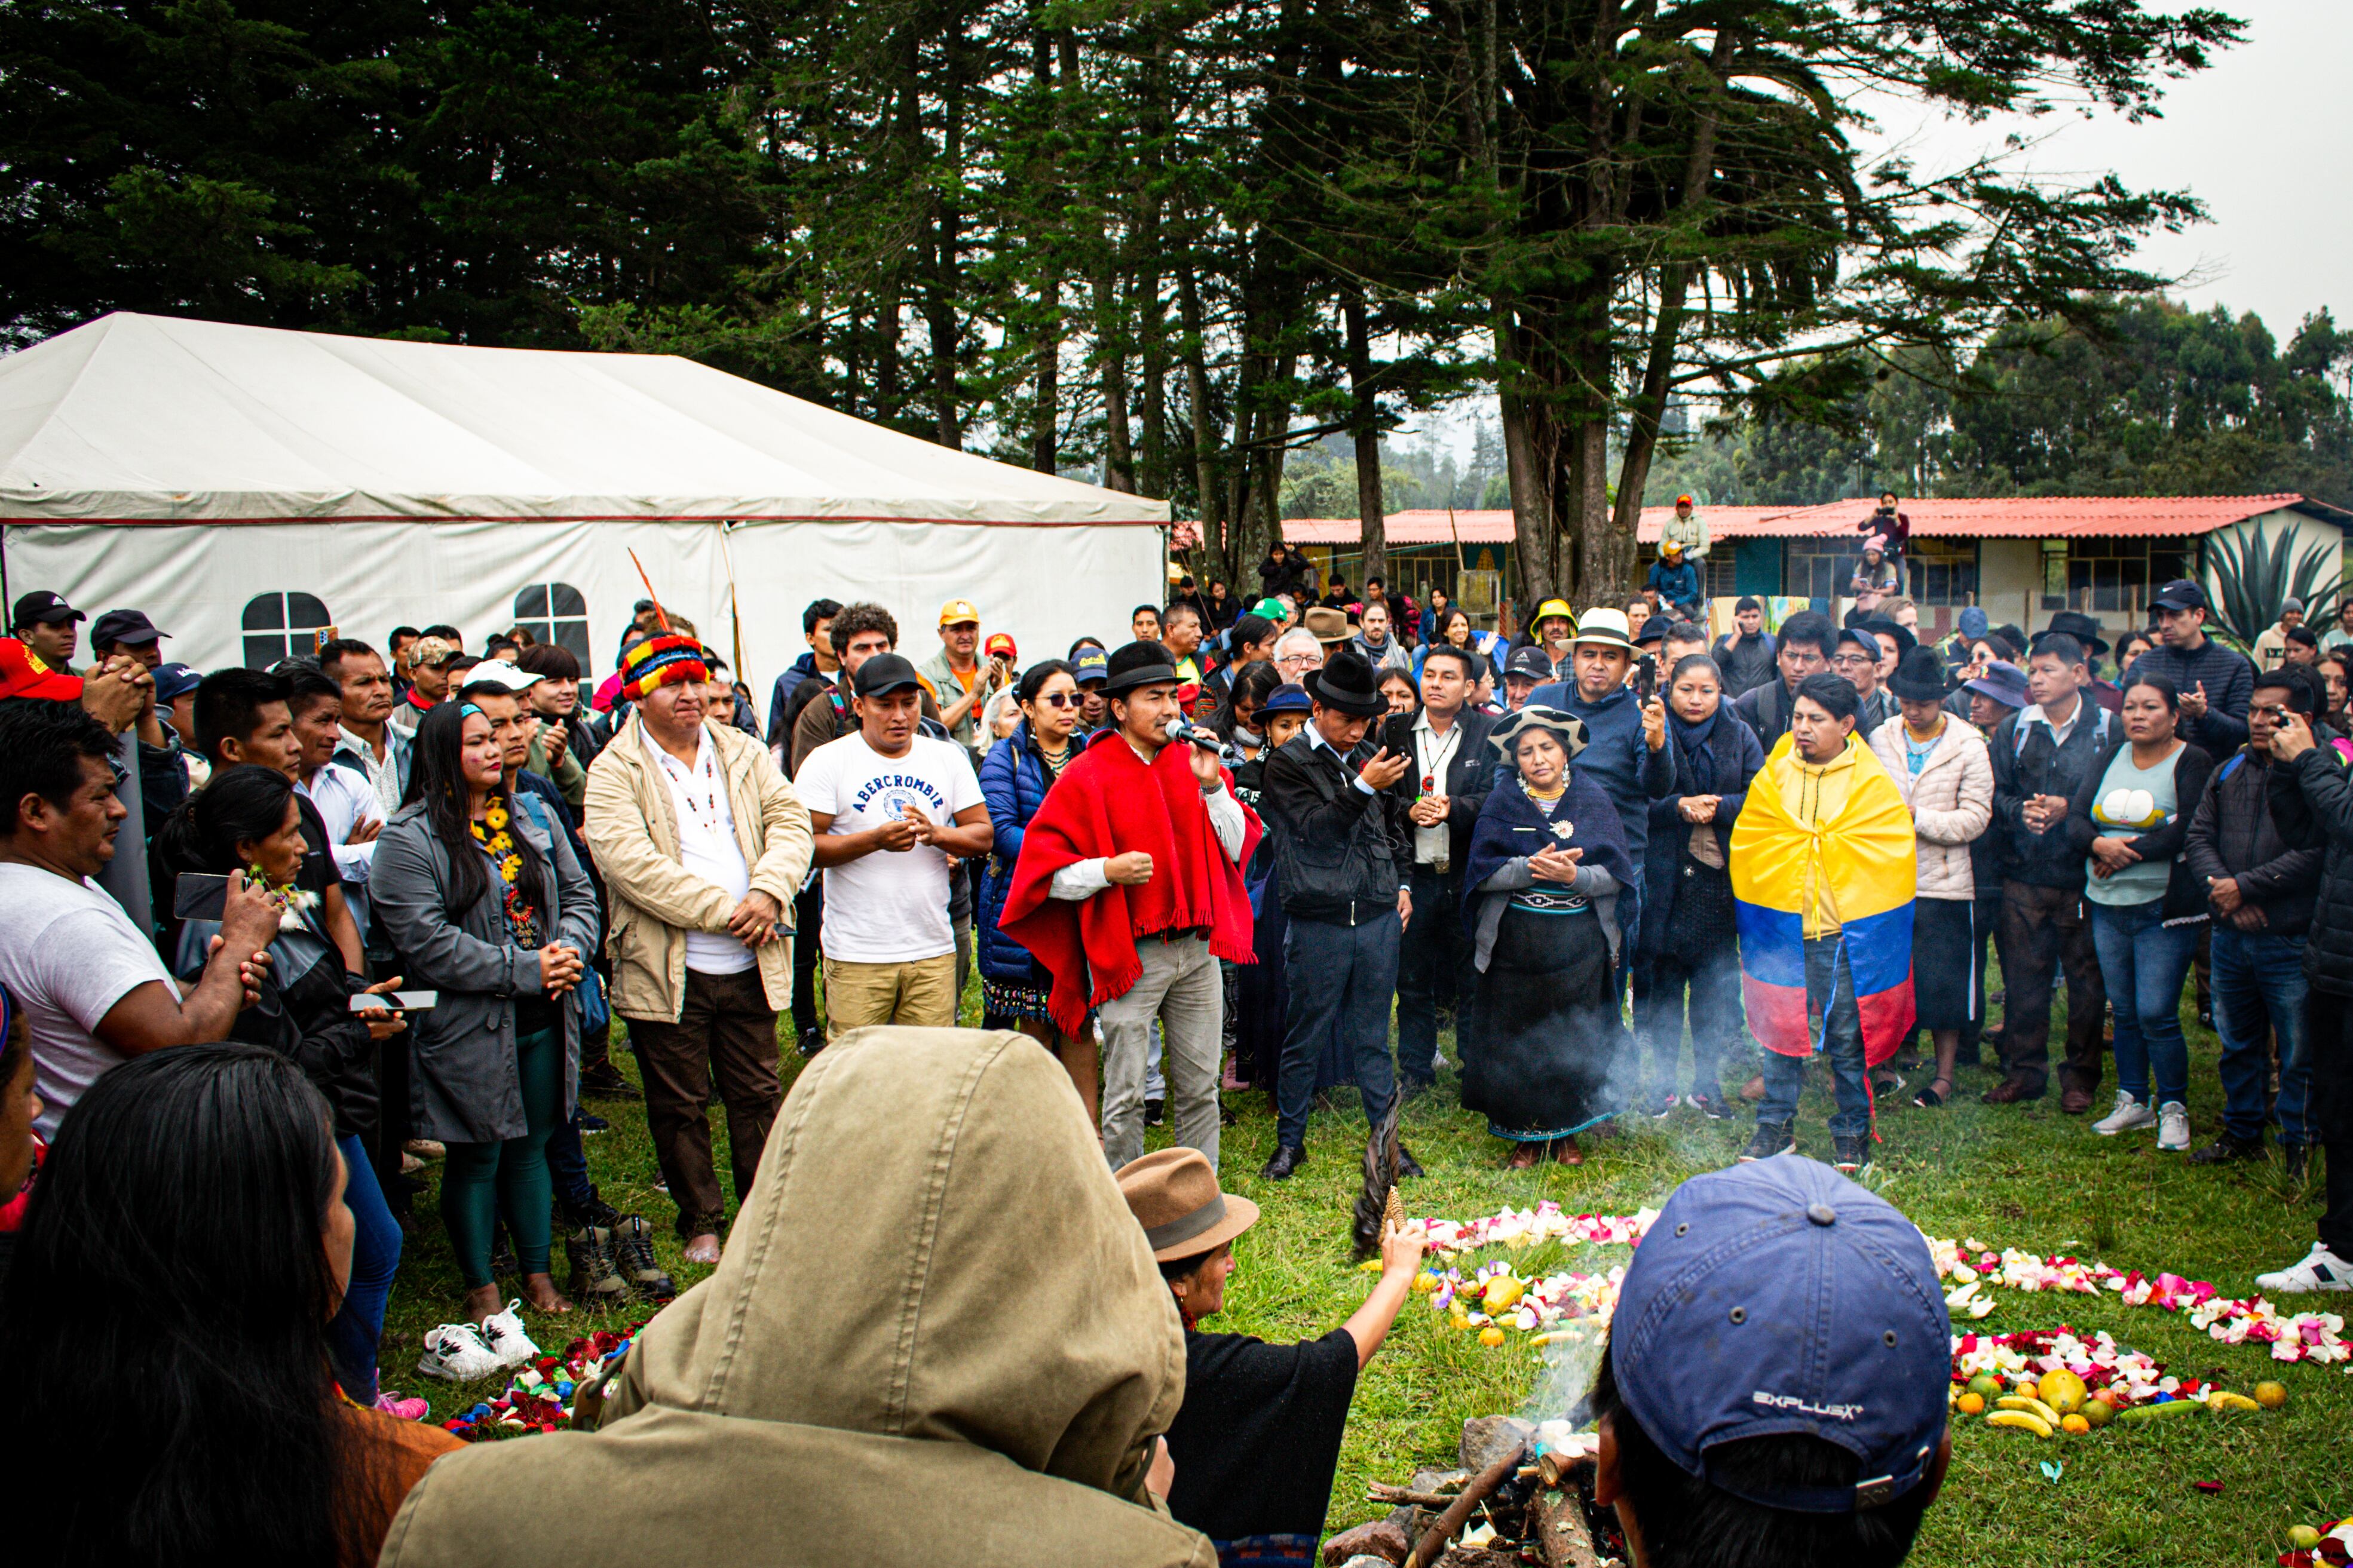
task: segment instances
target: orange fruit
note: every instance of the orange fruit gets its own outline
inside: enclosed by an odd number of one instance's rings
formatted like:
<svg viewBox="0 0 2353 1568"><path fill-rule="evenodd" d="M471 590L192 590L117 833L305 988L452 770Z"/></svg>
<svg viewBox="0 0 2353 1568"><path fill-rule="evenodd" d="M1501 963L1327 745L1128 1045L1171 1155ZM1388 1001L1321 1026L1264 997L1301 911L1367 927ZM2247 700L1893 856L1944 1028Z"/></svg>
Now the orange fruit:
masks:
<svg viewBox="0 0 2353 1568"><path fill-rule="evenodd" d="M1501 1328L1491 1324L1481 1331L1479 1336L1480 1342L1483 1345L1492 1348L1500 1346L1505 1342L1505 1335Z"/></svg>
<svg viewBox="0 0 2353 1568"><path fill-rule="evenodd" d="M1957 1407L1962 1415L1974 1415L1982 1412L1985 1407L1985 1401L1982 1395L1973 1392L1962 1394L1957 1403Z"/></svg>
<svg viewBox="0 0 2353 1568"><path fill-rule="evenodd" d="M2091 1429L2089 1421L2081 1414L2070 1414L2063 1417L2061 1424L2062 1430L2072 1435L2080 1435L2088 1433Z"/></svg>

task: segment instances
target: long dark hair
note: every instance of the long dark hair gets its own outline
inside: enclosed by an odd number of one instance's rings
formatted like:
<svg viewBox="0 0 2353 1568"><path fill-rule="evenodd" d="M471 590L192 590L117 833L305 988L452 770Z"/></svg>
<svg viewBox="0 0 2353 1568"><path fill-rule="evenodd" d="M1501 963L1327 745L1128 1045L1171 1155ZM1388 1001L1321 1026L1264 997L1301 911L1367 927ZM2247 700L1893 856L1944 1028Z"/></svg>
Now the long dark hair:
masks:
<svg viewBox="0 0 2353 1568"><path fill-rule="evenodd" d="M417 727L411 754L411 773L403 805L422 805L428 824L448 852L452 867L453 884L448 890L449 913L462 914L488 891L491 877L471 832L470 790L462 767L462 727L468 714L481 712L470 703L448 700L427 712ZM544 919L552 910L547 892L551 880L540 854L518 826L512 832L522 867L517 882L527 902ZM511 818L520 816L504 775L491 797L504 804Z"/></svg>
<svg viewBox="0 0 2353 1568"><path fill-rule="evenodd" d="M222 874L243 868L237 846L268 839L281 829L295 790L290 781L277 770L247 763L222 770L169 816L156 833L156 852L163 864L175 873Z"/></svg>
<svg viewBox="0 0 2353 1568"><path fill-rule="evenodd" d="M11 1478L27 1501L9 1528L21 1561L47 1564L334 1563L363 1499L375 1489L353 1471L368 1462L337 1402L325 1331L339 1298L322 1240L339 1158L327 1104L294 1065L269 1051L237 1045L194 1045L139 1057L103 1074L67 1115L44 1164L0 1300L18 1443Z"/></svg>
<svg viewBox="0 0 2353 1568"><path fill-rule="evenodd" d="M1270 661L1257 660L1244 667L1232 679L1226 700L1210 721L1210 728L1230 743L1237 727L1235 702L1238 697L1247 694L1258 708L1262 709L1267 700L1283 682L1282 671Z"/></svg>

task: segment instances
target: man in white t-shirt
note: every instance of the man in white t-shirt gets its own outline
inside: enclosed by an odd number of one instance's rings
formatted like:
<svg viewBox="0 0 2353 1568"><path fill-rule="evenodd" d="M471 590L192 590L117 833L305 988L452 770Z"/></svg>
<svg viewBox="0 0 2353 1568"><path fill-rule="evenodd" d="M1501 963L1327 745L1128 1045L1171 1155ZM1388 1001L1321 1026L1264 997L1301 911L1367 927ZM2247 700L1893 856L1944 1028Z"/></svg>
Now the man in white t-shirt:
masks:
<svg viewBox="0 0 2353 1568"><path fill-rule="evenodd" d="M100 1073L129 1058L172 1046L224 1039L247 997L239 961L256 962L278 931L279 911L239 877L232 877L215 951L199 982L184 995L147 937L92 879L117 853L116 836L128 812L115 796L114 737L73 702L21 699L0 704L0 979L26 1017L43 1111L36 1126L45 1138Z"/></svg>
<svg viewBox="0 0 2353 1568"><path fill-rule="evenodd" d="M828 1024L833 1034L869 1025L898 1024L947 1027L956 1023L955 943L949 910L951 859L987 856L995 837L972 764L962 746L918 734L923 689L914 668L894 653L870 658L854 675L859 731L810 752L794 781L808 808L818 865L825 868L825 981Z"/></svg>
<svg viewBox="0 0 2353 1568"><path fill-rule="evenodd" d="M707 668L694 638L663 634L633 647L623 671L632 713L588 769L583 831L612 901L613 1009L627 1020L642 1071L649 1126L690 1262L717 1263L724 1204L715 1172L707 1118L714 1077L727 1116L737 1203L747 1201L781 1097L775 1030L778 1013L792 1004L791 910L810 862L809 816L764 744L733 726L705 722Z"/></svg>

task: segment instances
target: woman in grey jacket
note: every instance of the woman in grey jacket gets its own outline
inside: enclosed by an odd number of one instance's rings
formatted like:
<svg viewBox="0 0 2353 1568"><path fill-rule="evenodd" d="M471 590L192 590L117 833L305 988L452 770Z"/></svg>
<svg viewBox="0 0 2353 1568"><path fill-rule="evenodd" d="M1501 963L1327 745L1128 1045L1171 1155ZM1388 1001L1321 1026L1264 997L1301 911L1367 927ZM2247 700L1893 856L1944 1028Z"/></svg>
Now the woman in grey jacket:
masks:
<svg viewBox="0 0 2353 1568"><path fill-rule="evenodd" d="M375 921L396 951L410 984L440 993L437 1007L412 1015L415 1033L411 1091L416 1133L448 1145L439 1207L467 1287L465 1318L478 1324L501 1313L491 1264L493 1224L503 1214L514 1238L527 1301L541 1312L570 1309L549 1276L551 1188L544 1151L549 1132L571 1113L576 1091L579 1030L576 988L598 924L594 888L567 843L509 801L499 742L479 707L449 701L428 712L417 726L406 799L380 836L371 883Z"/></svg>

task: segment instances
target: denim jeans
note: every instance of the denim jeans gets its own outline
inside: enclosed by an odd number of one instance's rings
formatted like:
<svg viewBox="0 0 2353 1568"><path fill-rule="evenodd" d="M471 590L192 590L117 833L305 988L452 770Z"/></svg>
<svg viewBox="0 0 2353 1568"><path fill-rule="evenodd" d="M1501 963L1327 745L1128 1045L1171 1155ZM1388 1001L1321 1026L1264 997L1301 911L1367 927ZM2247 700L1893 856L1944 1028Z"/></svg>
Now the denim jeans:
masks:
<svg viewBox="0 0 2353 1568"><path fill-rule="evenodd" d="M2167 928L2162 922L2163 899L2133 905L2111 906L2086 900L2105 992L2114 1004L2114 1048L2118 1087L2146 1103L2186 1102L2188 1068L2186 1044L2179 1015L2182 988L2196 951L2199 927L2191 923Z"/></svg>
<svg viewBox="0 0 2353 1568"><path fill-rule="evenodd" d="M2305 1039L2305 1004L2309 985L2303 969L2306 938L2238 930L2226 921L2216 921L2211 936L2212 994L2215 1026L2223 1045L2219 1070L2226 1098L2225 1124L2230 1136L2245 1142L2260 1138L2265 1115L2270 1035L2275 1028L2279 1038L2280 1088L2277 1107L2282 1144L2301 1145L2313 1140L2311 1069Z"/></svg>
<svg viewBox="0 0 2353 1568"><path fill-rule="evenodd" d="M1823 1016L1820 1053L1829 1059L1837 1107L1828 1128L1834 1136L1863 1136L1871 1130L1872 1117L1861 1021L1842 937L1807 939L1803 943L1809 1009ZM1763 1052L1764 1094L1757 1106L1759 1125L1787 1125L1794 1121L1804 1079L1807 1058L1788 1056L1768 1048Z"/></svg>
<svg viewBox="0 0 2353 1568"><path fill-rule="evenodd" d="M372 1405L377 1394L377 1357L388 1299L402 1252L402 1233L386 1205L363 1141L354 1134L336 1139L348 1170L344 1200L355 1220L351 1275L342 1303L328 1326L329 1356L338 1383L348 1396L362 1405Z"/></svg>
<svg viewBox="0 0 2353 1568"><path fill-rule="evenodd" d="M1317 1062L1327 1041L1335 1038L1353 1058L1366 1121L1377 1124L1388 1112L1396 1089L1388 1039L1401 933L1398 915L1393 910L1354 925L1293 918L1284 942L1289 995L1277 1096L1279 1143L1303 1147L1315 1085Z"/></svg>

